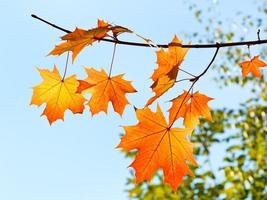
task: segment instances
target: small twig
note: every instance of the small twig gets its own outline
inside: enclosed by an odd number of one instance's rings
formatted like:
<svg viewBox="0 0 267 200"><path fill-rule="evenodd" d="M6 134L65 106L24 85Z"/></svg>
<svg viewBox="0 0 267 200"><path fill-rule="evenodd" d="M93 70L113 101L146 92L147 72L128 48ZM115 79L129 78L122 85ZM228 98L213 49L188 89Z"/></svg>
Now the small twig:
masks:
<svg viewBox="0 0 267 200"><path fill-rule="evenodd" d="M179 46L182 48L218 48L218 44L217 43L211 44L195 44L185 45L178 43L173 43L169 44L156 44L156 47L167 48L170 46ZM220 43L219 46L220 48L224 47L237 46L254 45L265 44L267 43L267 39L263 40L258 40L246 41L238 42ZM107 42L115 43L125 45L135 46L144 47L151 47L151 45L146 43L129 42L129 41L116 40L104 38L99 39L99 40ZM41 21L57 29L67 33L69 33L72 31L63 28L45 20L35 15L31 15L32 17Z"/></svg>
<svg viewBox="0 0 267 200"><path fill-rule="evenodd" d="M174 82L177 83L185 81L190 81L192 79L190 78L183 78L185 79L181 79Z"/></svg>
<svg viewBox="0 0 267 200"><path fill-rule="evenodd" d="M205 73L206 75L206 73L209 69L214 61L218 53L220 48L219 43L217 43L217 48L210 62L206 68L205 68L203 72L196 77L190 80L191 82L195 82L199 80Z"/></svg>
<svg viewBox="0 0 267 200"><path fill-rule="evenodd" d="M258 41L262 40L260 38L260 29L258 29L257 33Z"/></svg>
<svg viewBox="0 0 267 200"><path fill-rule="evenodd" d="M58 26L47 21L33 14L30 16L45 23L57 29L67 33L68 33L72 32L68 30Z"/></svg>

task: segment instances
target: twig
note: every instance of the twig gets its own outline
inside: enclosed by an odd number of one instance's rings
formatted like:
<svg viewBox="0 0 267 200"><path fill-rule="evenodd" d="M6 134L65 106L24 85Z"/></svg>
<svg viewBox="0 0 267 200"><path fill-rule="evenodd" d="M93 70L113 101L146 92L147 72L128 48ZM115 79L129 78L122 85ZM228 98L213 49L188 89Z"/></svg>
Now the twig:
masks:
<svg viewBox="0 0 267 200"><path fill-rule="evenodd" d="M189 80L190 82L191 78L183 78L185 79L176 80L175 83L183 82L184 81L188 81Z"/></svg>
<svg viewBox="0 0 267 200"><path fill-rule="evenodd" d="M265 40L255 40L249 41L235 42L223 43L219 43L219 46L217 43L211 44L194 44L184 45L179 43L161 44L156 44L156 47L167 48L170 46L179 46L183 48L218 48L234 46L245 46L250 45L250 46L254 45L265 44L267 43L267 39L263 39ZM133 42L118 40L109 39L105 38L100 38L102 39L97 39L99 40L112 43L117 43L117 44L134 46L145 47L151 47L151 45L146 43L141 43ZM31 16L36 19L41 21L57 29L67 33L69 33L72 31L63 28L45 20L33 14Z"/></svg>
<svg viewBox="0 0 267 200"><path fill-rule="evenodd" d="M258 41L262 40L260 38L260 29L258 29L257 33Z"/></svg>
<svg viewBox="0 0 267 200"><path fill-rule="evenodd" d="M220 48L219 43L217 43L217 48L210 62L203 72L196 77L190 80L193 82L194 82L200 79L200 77L201 77L208 71L215 59L218 53Z"/></svg>

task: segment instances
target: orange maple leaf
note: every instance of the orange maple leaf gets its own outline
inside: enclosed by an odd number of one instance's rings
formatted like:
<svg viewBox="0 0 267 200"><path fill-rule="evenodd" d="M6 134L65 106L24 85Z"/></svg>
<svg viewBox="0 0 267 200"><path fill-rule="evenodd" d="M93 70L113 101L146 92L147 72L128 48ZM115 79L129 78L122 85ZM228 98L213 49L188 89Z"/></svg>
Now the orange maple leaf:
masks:
<svg viewBox="0 0 267 200"><path fill-rule="evenodd" d="M151 86L152 90L156 94L148 100L146 104L146 106L147 106L153 103L156 99L162 95L172 87L175 83L179 68L188 50L188 48L181 48L180 46L176 46L172 45L173 43L178 44L182 44L182 41L177 38L175 35L172 41L169 46L167 52L162 49L156 52L157 56L157 61L158 67L154 72L151 78L154 82Z"/></svg>
<svg viewBox="0 0 267 200"><path fill-rule="evenodd" d="M140 109L136 110L136 115L139 122L137 125L131 126L124 126L125 134L121 139L121 143L117 146L127 151L137 149L138 151L136 158L130 166L135 169L136 181L138 183L144 180L150 180L154 174L158 169L162 168L165 178L165 182L170 184L175 192L183 180L183 176L188 174L193 175L189 168L188 161L197 167L197 163L193 156L193 144L188 139L188 133L187 129L179 128L170 128L165 119L159 105L158 104L156 112L152 112L149 108Z"/></svg>
<svg viewBox="0 0 267 200"><path fill-rule="evenodd" d="M211 117L210 109L208 106L208 102L214 99L198 92L196 92L193 94L189 94L188 91L183 91L185 92L172 100L172 105L169 111L169 120L172 122L176 120L180 117L183 117L184 119L183 123L185 127L191 129L195 128L196 125L199 124L199 117L201 116L208 120L212 121L212 115Z"/></svg>
<svg viewBox="0 0 267 200"><path fill-rule="evenodd" d="M38 69L40 74L43 79L43 82L33 88L33 95L31 100L31 104L36 104L34 105L40 106L44 103L46 103L46 106L42 114L42 115L46 115L48 120L50 124L59 119L64 120L64 114L65 110L69 109L74 113L82 113L84 109L84 105L85 99L81 94L76 93L77 89L78 89L79 83L77 80L75 75L69 77L63 80L59 73L59 72L55 65L53 71L50 71L46 69Z"/></svg>
<svg viewBox="0 0 267 200"><path fill-rule="evenodd" d="M132 93L136 92L130 81L123 80L123 74L117 75L113 77L109 77L107 73L104 70L98 71L92 68L85 68L86 72L87 72L88 76L84 81L89 85L82 83L79 88L78 91L85 93L91 93L92 95L91 99L90 99L88 104L93 115L101 111L107 112L107 108L110 100L113 106L114 111L121 115L122 115L125 107L129 103L125 96L126 93Z"/></svg>
<svg viewBox="0 0 267 200"><path fill-rule="evenodd" d="M259 59L259 55L255 56L250 60L248 61L244 61L240 63L240 65L242 68L242 75L243 77L247 76L247 74L251 73L255 76L259 78L262 76L262 75L259 69L261 67L266 67L267 65L267 63L266 63L263 61Z"/></svg>
<svg viewBox="0 0 267 200"><path fill-rule="evenodd" d="M77 28L72 32L67 34L60 38L63 40L67 40L66 41L58 45L56 45L52 51L50 51L48 55L60 55L65 52L68 51L72 51L72 61L73 63L75 59L82 49L89 45L91 45L96 41L106 36L108 31L110 30L110 25L102 20L98 20L98 27L92 29L86 30L78 28Z"/></svg>

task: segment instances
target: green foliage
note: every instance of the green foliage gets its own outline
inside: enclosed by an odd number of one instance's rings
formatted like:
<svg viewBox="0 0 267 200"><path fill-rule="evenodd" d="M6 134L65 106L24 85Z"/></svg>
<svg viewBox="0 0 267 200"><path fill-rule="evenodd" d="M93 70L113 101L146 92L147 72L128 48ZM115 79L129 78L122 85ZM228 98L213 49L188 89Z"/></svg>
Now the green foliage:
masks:
<svg viewBox="0 0 267 200"><path fill-rule="evenodd" d="M267 199L267 85L265 77L261 79L249 78L242 79L239 72L232 66L238 66L240 59L248 57L248 50L239 48L229 48L220 54L223 61L215 64L214 73L215 80L220 87L230 87L234 85L245 86L251 90L251 97L235 109L220 108L213 111L213 122L201 121L200 127L192 134L192 140L195 144L194 154L199 162L199 168L191 168L196 177L186 177L184 181L176 193L173 193L170 187L165 184L160 173L156 174L157 180L149 183L146 182L136 185L132 176L127 181L128 194L131 199L150 200L161 200L170 199L170 200L187 199ZM201 35L199 41L206 42L214 40L228 42L234 40L244 40L243 36L238 35L238 33L223 28L223 20L219 19L214 19L208 16L208 20L203 20L204 14L212 11L211 7L207 8L200 8L195 4L190 4L189 9L192 10L199 23L203 25L205 31L209 39L205 40ZM255 30L264 23L264 18L267 14L266 7L267 1L261 1L257 1L259 15L256 17L245 14L237 14L243 27L249 28ZM262 56L266 61L266 49L262 48L260 51ZM213 157L218 157L219 161L214 165ZM267 31L263 29L261 32L262 36ZM193 33L193 37L198 38L198 34ZM212 34L215 29L216 34Z"/></svg>

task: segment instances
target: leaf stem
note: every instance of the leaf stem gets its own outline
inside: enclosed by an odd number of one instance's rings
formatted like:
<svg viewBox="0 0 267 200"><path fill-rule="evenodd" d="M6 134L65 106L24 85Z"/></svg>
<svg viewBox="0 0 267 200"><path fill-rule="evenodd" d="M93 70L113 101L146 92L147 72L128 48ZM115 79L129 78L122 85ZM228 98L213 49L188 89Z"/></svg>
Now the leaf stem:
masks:
<svg viewBox="0 0 267 200"><path fill-rule="evenodd" d="M250 46L251 45L247 45L248 49L248 53L249 59L251 59Z"/></svg>
<svg viewBox="0 0 267 200"><path fill-rule="evenodd" d="M64 81L66 74L68 66L69 56L69 55L70 54L68 50L66 61L64 72L62 79L62 81Z"/></svg>
<svg viewBox="0 0 267 200"><path fill-rule="evenodd" d="M109 76L110 79L112 71L112 70L115 56L116 52L117 43L114 43L113 51L112 56L110 67L109 73L108 77Z"/></svg>

